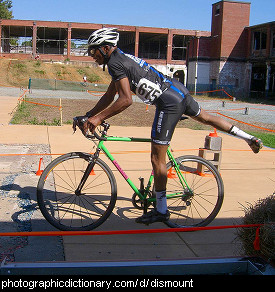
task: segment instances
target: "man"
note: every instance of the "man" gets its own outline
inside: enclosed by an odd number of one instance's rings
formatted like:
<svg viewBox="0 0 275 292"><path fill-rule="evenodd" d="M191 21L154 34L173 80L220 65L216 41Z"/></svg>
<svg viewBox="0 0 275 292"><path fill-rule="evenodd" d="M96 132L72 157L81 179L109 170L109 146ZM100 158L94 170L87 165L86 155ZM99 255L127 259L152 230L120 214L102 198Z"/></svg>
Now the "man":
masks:
<svg viewBox="0 0 275 292"><path fill-rule="evenodd" d="M115 28L103 28L92 33L88 40L88 53L100 65L108 65L109 74L112 76L112 80L106 92L97 103L93 109L86 113L87 121L83 127L84 134L89 130L93 133L96 127L103 121L123 111L132 104L132 96L131 91L133 92L146 103L156 105L156 112L151 133L151 160L154 173L154 183L157 201L156 208L153 210L136 219L137 223L149 224L155 222L164 222L168 220L170 215L167 208L166 195L167 172L166 167L166 151L177 123L183 114L187 115L200 122L212 126L217 129L231 134L244 139L255 153L258 153L262 146L261 140L246 133L221 118L206 113L192 97L186 88L181 83L162 74L143 60L123 52L117 48L117 43L119 39L119 35ZM114 97L118 92L119 98L114 102Z"/></svg>

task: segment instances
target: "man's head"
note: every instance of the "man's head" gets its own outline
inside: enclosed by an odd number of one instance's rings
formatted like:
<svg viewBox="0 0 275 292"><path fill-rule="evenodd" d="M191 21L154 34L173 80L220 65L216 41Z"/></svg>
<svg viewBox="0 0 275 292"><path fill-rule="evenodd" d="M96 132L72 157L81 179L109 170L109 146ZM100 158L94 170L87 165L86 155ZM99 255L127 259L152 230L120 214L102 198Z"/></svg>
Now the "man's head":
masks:
<svg viewBox="0 0 275 292"><path fill-rule="evenodd" d="M88 55L94 58L96 62L100 65L105 64L107 63L111 52L113 47L116 47L119 39L119 33L118 33L116 28L103 28L93 32L88 39Z"/></svg>

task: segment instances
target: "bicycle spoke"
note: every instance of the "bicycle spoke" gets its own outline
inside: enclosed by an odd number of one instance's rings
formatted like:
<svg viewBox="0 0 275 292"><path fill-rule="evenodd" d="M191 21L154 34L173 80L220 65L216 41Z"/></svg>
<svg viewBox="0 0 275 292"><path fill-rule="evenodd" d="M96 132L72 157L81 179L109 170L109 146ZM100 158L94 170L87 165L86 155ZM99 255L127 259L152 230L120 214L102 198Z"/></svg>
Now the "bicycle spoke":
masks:
<svg viewBox="0 0 275 292"><path fill-rule="evenodd" d="M79 185L90 160L84 156L76 156L69 155L62 157L58 160L52 162L53 166L49 168L49 173L44 174L45 178L41 180L40 194L38 195L38 199L39 206L45 218L52 224L58 228L64 230L91 230L106 220L110 214L114 206L116 198L116 188L112 184L113 176L108 166L101 161L96 161L93 174L89 175L83 186L81 193L77 188Z"/></svg>
<svg viewBox="0 0 275 292"><path fill-rule="evenodd" d="M167 204L171 215L167 224L172 227L197 226L205 226L214 219L222 203L223 193L222 182L214 170L214 166L208 166L209 162L195 156L183 156L177 159L179 168L184 179L184 181L188 184L183 186L178 176L172 179L168 179L167 186ZM199 164L202 164L204 168L204 173L199 173L197 170ZM168 169L172 168L168 163L167 168ZM207 174L211 173L211 177Z"/></svg>
<svg viewBox="0 0 275 292"><path fill-rule="evenodd" d="M70 175L69 175L68 171L65 167L64 164L61 164L69 179L74 187L75 189L76 185L75 186L72 180ZM73 169L75 169L74 167Z"/></svg>
<svg viewBox="0 0 275 292"><path fill-rule="evenodd" d="M103 171L102 173L98 175L97 173L96 177L92 180L90 181L92 182L87 183L87 181L84 187L84 191L87 187L88 189L88 186L94 183L96 179L97 181L99 179L104 175ZM94 184L91 188L95 187Z"/></svg>

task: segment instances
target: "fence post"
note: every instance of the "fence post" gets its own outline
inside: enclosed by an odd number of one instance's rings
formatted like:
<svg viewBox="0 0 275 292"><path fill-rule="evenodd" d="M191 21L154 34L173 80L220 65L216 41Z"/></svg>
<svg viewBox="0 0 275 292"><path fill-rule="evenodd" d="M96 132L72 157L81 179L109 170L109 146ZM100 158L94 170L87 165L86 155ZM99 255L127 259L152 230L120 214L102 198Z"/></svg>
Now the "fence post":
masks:
<svg viewBox="0 0 275 292"><path fill-rule="evenodd" d="M29 77L29 82L28 86L29 92L30 94L31 86L31 77Z"/></svg>
<svg viewBox="0 0 275 292"><path fill-rule="evenodd" d="M61 127L63 125L62 118L63 120L62 106L62 101L60 97L60 108L59 106L60 114L60 123Z"/></svg>

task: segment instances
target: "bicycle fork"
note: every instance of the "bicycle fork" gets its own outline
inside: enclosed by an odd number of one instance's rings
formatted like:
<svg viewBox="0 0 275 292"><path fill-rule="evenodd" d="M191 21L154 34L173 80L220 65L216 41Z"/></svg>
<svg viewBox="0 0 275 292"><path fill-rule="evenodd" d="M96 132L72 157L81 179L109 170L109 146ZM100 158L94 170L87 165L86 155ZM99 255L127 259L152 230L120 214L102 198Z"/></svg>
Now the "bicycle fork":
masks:
<svg viewBox="0 0 275 292"><path fill-rule="evenodd" d="M90 174L94 167L96 161L99 156L100 149L97 149L97 150L88 164L88 165L78 186L76 190L75 191L75 195L79 196L80 194L81 196L81 192Z"/></svg>
<svg viewBox="0 0 275 292"><path fill-rule="evenodd" d="M171 163L171 167L174 167L175 170L179 179L181 184L185 190L189 193L192 193L192 189L189 186L187 182L181 172L180 167L176 160L173 156L170 149L168 148L167 154Z"/></svg>

